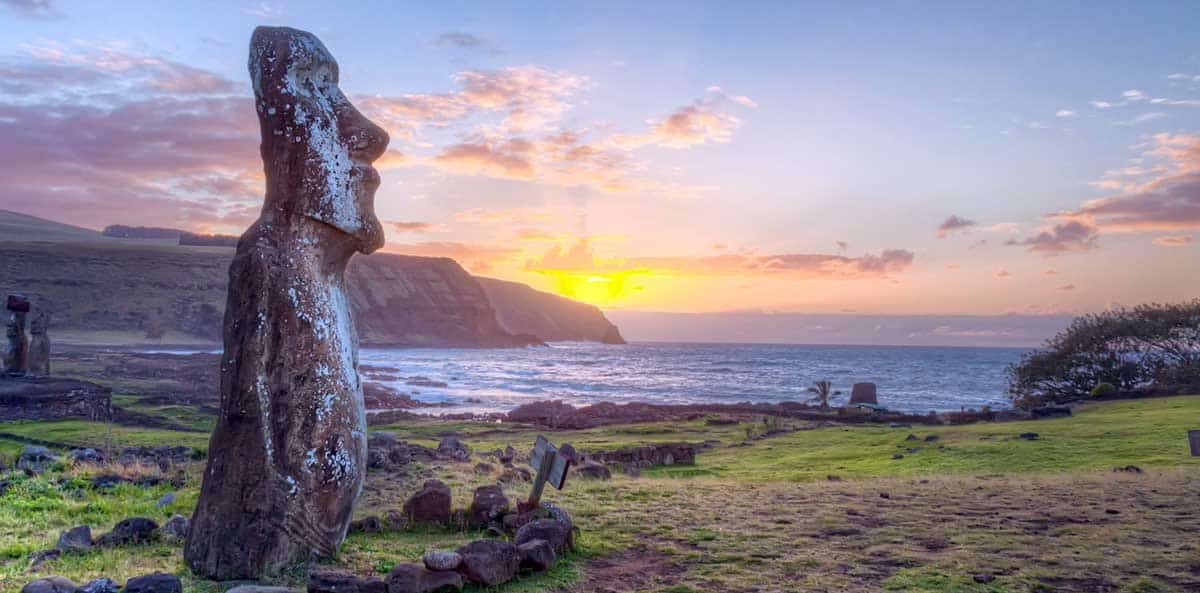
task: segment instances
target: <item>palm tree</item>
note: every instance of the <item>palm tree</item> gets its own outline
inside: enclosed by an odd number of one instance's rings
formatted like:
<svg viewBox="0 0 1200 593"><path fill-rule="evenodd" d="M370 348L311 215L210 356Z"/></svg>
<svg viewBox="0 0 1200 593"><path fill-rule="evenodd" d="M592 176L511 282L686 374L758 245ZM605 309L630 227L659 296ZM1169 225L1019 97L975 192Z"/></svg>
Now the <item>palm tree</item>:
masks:
<svg viewBox="0 0 1200 593"><path fill-rule="evenodd" d="M809 387L807 391L815 396L807 401L818 403L823 411L830 410L829 401L830 397L841 395L841 392L834 390L832 382L825 380L814 382L813 386Z"/></svg>

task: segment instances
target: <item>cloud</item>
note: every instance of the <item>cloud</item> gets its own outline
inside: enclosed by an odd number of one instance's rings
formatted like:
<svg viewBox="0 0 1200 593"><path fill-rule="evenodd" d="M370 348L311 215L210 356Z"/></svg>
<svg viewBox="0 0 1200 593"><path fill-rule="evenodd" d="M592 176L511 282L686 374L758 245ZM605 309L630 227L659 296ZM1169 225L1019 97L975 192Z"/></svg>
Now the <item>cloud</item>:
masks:
<svg viewBox="0 0 1200 593"><path fill-rule="evenodd" d="M1029 251L1052 255L1073 251L1085 251L1097 247L1098 229L1084 222L1078 221L1069 221L1062 223L1056 224L1033 235L1024 239L1010 239L1004 244L1009 245L1027 246Z"/></svg>
<svg viewBox="0 0 1200 593"><path fill-rule="evenodd" d="M431 223L418 221L388 221L387 223L394 229L399 232L416 233L423 233L428 232L434 229L435 225Z"/></svg>
<svg viewBox="0 0 1200 593"><path fill-rule="evenodd" d="M1005 268L1000 268L993 274L997 278L1009 278L1013 275Z"/></svg>
<svg viewBox="0 0 1200 593"><path fill-rule="evenodd" d="M63 15L56 9L54 0L0 0L0 4L8 8L12 11L22 16L29 18L37 18L41 19L56 18Z"/></svg>
<svg viewBox="0 0 1200 593"><path fill-rule="evenodd" d="M433 42L434 46L442 48L452 48L476 51L482 51L494 56L504 55L506 51L490 40L470 33L459 31L448 31L437 36Z"/></svg>
<svg viewBox="0 0 1200 593"><path fill-rule="evenodd" d="M1092 106L1098 109L1105 109L1113 107L1113 104L1109 102L1100 100L1094 100L1089 102Z"/></svg>
<svg viewBox="0 0 1200 593"><path fill-rule="evenodd" d="M1174 135L1164 133L1153 136L1150 145L1141 155L1143 165L1107 172L1099 185L1119 190L1123 193L1085 202L1077 209L1054 213L1052 217L1092 225L1105 232L1179 231L1200 228L1200 136L1182 134Z"/></svg>
<svg viewBox="0 0 1200 593"><path fill-rule="evenodd" d="M1068 283L1057 287L1057 290L1062 291L1070 291L1075 290L1076 286L1072 283Z"/></svg>
<svg viewBox="0 0 1200 593"><path fill-rule="evenodd" d="M1166 113L1160 112L1147 112L1149 113L1144 113L1127 120L1122 120L1114 122L1114 125L1123 126L1131 126L1159 119L1166 117Z"/></svg>
<svg viewBox="0 0 1200 593"><path fill-rule="evenodd" d="M1189 235L1170 235L1157 237L1153 241L1154 244L1166 247L1180 247L1189 245L1193 243L1193 236Z"/></svg>
<svg viewBox="0 0 1200 593"><path fill-rule="evenodd" d="M1056 112L1056 117L1061 118L1072 118L1077 117L1077 112L1073 110L1065 109L1061 109Z"/></svg>
<svg viewBox="0 0 1200 593"><path fill-rule="evenodd" d="M955 215L951 215L937 227L937 238L945 238L955 232L964 230L977 225L977 222Z"/></svg>
<svg viewBox="0 0 1200 593"><path fill-rule="evenodd" d="M616 134L611 140L614 145L627 149L633 149L649 145L669 148L684 149L709 143L726 143L730 141L734 132L741 124L741 120L724 109L732 102L745 107L756 108L758 104L747 97L727 95L718 85L706 89L706 95L692 104L680 107L662 119L649 121L650 128L646 133L631 135Z"/></svg>
<svg viewBox="0 0 1200 593"><path fill-rule="evenodd" d="M528 141L517 139L493 145L485 143L466 143L451 145L434 158L434 162L440 165L446 170L466 174L482 174L494 177L502 177L527 180L534 178L534 169L528 157L532 147Z"/></svg>
<svg viewBox="0 0 1200 593"><path fill-rule="evenodd" d="M282 6L276 3L268 2L260 2L242 10L243 14L256 17L260 19L277 19L285 15L285 11Z"/></svg>

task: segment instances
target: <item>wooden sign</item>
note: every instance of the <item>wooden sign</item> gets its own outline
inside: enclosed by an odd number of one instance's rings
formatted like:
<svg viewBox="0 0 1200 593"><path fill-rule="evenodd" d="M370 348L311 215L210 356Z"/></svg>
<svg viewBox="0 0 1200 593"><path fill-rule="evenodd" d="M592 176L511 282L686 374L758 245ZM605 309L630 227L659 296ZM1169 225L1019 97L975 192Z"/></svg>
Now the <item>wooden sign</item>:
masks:
<svg viewBox="0 0 1200 593"><path fill-rule="evenodd" d="M565 486L566 476L570 465L569 461L564 455L560 455L557 448L543 435L538 435L530 459L530 465L537 471L531 495L527 504L531 509L539 504L545 483L549 483L557 489L561 490Z"/></svg>
<svg viewBox="0 0 1200 593"><path fill-rule="evenodd" d="M1200 430L1189 430L1188 435L1190 447L1191 455L1195 457L1200 457Z"/></svg>

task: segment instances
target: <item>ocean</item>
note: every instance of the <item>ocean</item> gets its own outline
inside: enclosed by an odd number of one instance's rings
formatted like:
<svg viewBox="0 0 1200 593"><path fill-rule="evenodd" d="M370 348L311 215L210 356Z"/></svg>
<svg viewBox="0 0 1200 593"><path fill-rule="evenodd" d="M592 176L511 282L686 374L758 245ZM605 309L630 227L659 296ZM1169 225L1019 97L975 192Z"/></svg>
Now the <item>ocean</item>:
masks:
<svg viewBox="0 0 1200 593"><path fill-rule="evenodd" d="M455 404L416 410L434 414L472 412L505 412L523 403L557 398L576 406L600 402L639 402L668 404L803 401L810 397L806 390L814 381L829 380L844 394L833 401L845 402L853 382L876 382L880 404L891 409L918 412L1007 406L1005 367L1018 359L1025 349L949 347L646 343L617 346L589 343L555 343L547 347L516 349L362 349L360 363L384 368L402 379L384 383L423 402ZM447 386L415 386L408 383L414 376Z"/></svg>

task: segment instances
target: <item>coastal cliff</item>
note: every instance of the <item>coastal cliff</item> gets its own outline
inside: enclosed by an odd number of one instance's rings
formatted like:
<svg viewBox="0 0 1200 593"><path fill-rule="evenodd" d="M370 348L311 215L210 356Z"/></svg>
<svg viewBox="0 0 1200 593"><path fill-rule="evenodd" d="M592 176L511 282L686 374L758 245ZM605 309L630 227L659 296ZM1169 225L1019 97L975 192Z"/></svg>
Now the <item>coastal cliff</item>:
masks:
<svg viewBox="0 0 1200 593"><path fill-rule="evenodd" d="M476 277L494 308L499 324L511 333L535 335L546 341L594 341L609 344L626 344L617 326L610 322L597 307L534 289L524 284L485 277Z"/></svg>
<svg viewBox="0 0 1200 593"><path fill-rule="evenodd" d="M0 210L0 292L21 292L51 313L51 331L59 341L101 344L216 344L220 338L232 248L171 245L159 241L113 238L91 231ZM497 292L504 314L500 314L481 282L451 259L379 253L353 258L347 271L347 288L361 343L366 346L436 347L512 347L558 340L603 340L610 325L598 309L511 283L528 291L519 300L506 297L511 290ZM549 319L555 323L519 321Z"/></svg>

